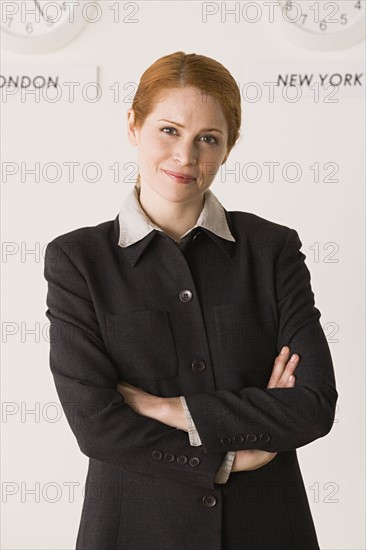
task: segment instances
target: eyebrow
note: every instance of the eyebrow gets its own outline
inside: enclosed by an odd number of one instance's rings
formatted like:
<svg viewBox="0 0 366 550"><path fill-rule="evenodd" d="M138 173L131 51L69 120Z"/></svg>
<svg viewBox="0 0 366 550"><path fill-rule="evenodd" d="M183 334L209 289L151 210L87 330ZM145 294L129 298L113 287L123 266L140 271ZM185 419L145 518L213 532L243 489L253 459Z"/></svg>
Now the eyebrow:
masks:
<svg viewBox="0 0 366 550"><path fill-rule="evenodd" d="M184 128L185 128L184 125L180 124L180 123L164 119L159 119L159 121L163 121L174 124L179 127ZM206 132L215 131L220 133L223 134L223 133L220 129L214 128L206 128L201 130L204 132Z"/></svg>

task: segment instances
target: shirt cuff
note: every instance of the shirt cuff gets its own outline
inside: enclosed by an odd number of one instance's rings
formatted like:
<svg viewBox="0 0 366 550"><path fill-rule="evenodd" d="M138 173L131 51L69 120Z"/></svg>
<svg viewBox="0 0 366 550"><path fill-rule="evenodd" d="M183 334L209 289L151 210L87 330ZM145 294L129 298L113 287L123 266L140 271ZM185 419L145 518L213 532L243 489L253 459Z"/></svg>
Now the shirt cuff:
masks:
<svg viewBox="0 0 366 550"><path fill-rule="evenodd" d="M184 396L180 396L181 402L187 418L188 428L188 432L190 444L192 446L201 446L202 444L200 437L194 423L189 410Z"/></svg>
<svg viewBox="0 0 366 550"><path fill-rule="evenodd" d="M224 460L219 470L218 470L214 479L214 483L222 484L226 483L230 475L232 468L232 467L236 452L234 451L230 451L226 453Z"/></svg>

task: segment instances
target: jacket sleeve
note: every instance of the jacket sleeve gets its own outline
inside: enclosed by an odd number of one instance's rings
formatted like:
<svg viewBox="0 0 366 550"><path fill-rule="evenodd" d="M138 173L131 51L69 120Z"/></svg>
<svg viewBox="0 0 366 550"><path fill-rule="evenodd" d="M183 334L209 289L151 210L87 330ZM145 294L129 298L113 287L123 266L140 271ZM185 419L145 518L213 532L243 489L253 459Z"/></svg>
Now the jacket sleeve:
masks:
<svg viewBox="0 0 366 550"><path fill-rule="evenodd" d="M215 477L215 483L223 484L227 482L231 472L236 453L233 451L228 451L226 454L222 464ZM192 446L201 446L202 443L201 440L186 403L184 396L180 396L183 408L187 419L189 440Z"/></svg>
<svg viewBox="0 0 366 550"><path fill-rule="evenodd" d="M221 449L217 452L206 453L202 446L193 448L189 443L187 433L137 413L127 404L117 389L117 384L120 379L116 366L110 357L104 343L86 279L67 255L57 238L47 245L45 257L44 276L48 283L46 316L50 322L50 366L57 393L69 424L82 453L89 457L132 472L161 477L201 487L214 488L214 478L222 463L226 453Z"/></svg>
<svg viewBox="0 0 366 550"><path fill-rule="evenodd" d="M181 403L187 419L188 430L188 434L191 447L192 446L201 446L202 444L200 437L197 430L190 413L185 400L184 396L180 396Z"/></svg>
<svg viewBox="0 0 366 550"><path fill-rule="evenodd" d="M295 372L296 383L294 388L282 388L264 389L257 387L245 387L237 391L219 390L208 392L185 394L186 403L206 451L213 452L248 449L259 449L271 452L282 452L296 449L326 435L332 428L338 394L336 388L332 359L326 338L319 321L320 313L315 304L310 282L310 273L305 263L306 256L300 251L302 244L295 229L289 229L284 245L275 263L275 283L279 321L277 333L277 346L278 354L284 345L289 345L291 353L299 354L300 360Z"/></svg>

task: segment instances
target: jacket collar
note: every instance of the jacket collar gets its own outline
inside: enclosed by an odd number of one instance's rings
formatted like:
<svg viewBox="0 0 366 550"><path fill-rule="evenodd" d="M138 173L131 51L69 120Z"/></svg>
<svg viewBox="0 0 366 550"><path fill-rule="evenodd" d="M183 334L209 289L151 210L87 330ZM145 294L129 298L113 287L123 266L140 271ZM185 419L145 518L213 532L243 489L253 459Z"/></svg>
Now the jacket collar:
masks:
<svg viewBox="0 0 366 550"><path fill-rule="evenodd" d="M136 264L145 249L157 233L159 231L163 233L165 232L149 218L143 210L139 201L139 197L140 187L136 183L133 188L125 200L120 211L115 220L115 228L118 239L118 246L124 249L126 255L132 265ZM213 192L209 189L205 191L204 199L204 206L195 225L180 237L183 238L198 227L208 235L227 255L231 255L232 245L236 241L230 230L228 213Z"/></svg>

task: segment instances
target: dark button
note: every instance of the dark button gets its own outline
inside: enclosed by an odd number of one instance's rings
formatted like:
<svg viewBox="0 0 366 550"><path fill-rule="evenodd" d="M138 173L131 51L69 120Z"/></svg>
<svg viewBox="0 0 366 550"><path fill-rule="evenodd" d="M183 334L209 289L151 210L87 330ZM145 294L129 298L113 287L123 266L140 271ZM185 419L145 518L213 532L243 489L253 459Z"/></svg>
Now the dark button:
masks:
<svg viewBox="0 0 366 550"><path fill-rule="evenodd" d="M204 505L209 507L213 507L216 505L217 501L216 497L213 495L205 495L202 500L202 501Z"/></svg>
<svg viewBox="0 0 366 550"><path fill-rule="evenodd" d="M152 457L155 459L160 460L162 458L163 454L162 452L158 450L154 450L152 453Z"/></svg>
<svg viewBox="0 0 366 550"><path fill-rule="evenodd" d="M177 458L177 462L180 464L186 464L188 462L188 458L184 455L182 455Z"/></svg>
<svg viewBox="0 0 366 550"><path fill-rule="evenodd" d="M206 366L205 362L202 360L194 360L192 363L192 370L195 372L202 372L205 370Z"/></svg>
<svg viewBox="0 0 366 550"><path fill-rule="evenodd" d="M251 443L252 443L256 442L258 438L256 434L254 433L250 433L248 434L247 435L247 441Z"/></svg>
<svg viewBox="0 0 366 550"><path fill-rule="evenodd" d="M200 463L200 459L197 457L193 457L189 460L189 464L193 467L198 466Z"/></svg>
<svg viewBox="0 0 366 550"><path fill-rule="evenodd" d="M266 442L270 441L271 437L269 433L261 433L260 436L260 440Z"/></svg>
<svg viewBox="0 0 366 550"><path fill-rule="evenodd" d="M173 462L175 459L175 455L173 453L169 452L167 452L166 454L165 452L164 459L170 462Z"/></svg>
<svg viewBox="0 0 366 550"><path fill-rule="evenodd" d="M229 436L226 435L221 438L221 443L225 445L230 444L232 440L230 436Z"/></svg>
<svg viewBox="0 0 366 550"><path fill-rule="evenodd" d="M245 436L241 434L238 434L234 436L234 441L237 443L243 443L245 440Z"/></svg>
<svg viewBox="0 0 366 550"><path fill-rule="evenodd" d="M197 231L193 237L192 241L195 241L197 237L201 234L201 231Z"/></svg>
<svg viewBox="0 0 366 550"><path fill-rule="evenodd" d="M179 292L179 297L182 302L190 302L192 299L192 293L189 289L185 289Z"/></svg>

